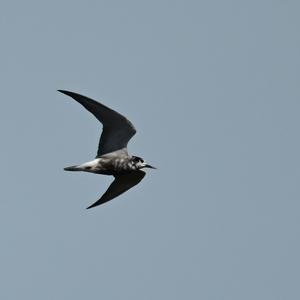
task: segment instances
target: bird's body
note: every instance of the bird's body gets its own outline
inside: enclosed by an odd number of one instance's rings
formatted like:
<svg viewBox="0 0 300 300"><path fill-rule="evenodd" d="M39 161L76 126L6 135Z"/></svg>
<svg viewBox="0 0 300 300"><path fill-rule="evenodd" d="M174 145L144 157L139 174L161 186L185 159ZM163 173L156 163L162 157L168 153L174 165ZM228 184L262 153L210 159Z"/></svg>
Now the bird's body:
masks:
<svg viewBox="0 0 300 300"><path fill-rule="evenodd" d="M143 158L129 155L127 151L127 143L136 132L134 126L125 117L96 101L76 93L60 90L59 91L71 97L81 104L97 118L103 125L103 131L100 138L98 150L96 158L83 164L67 167L63 170L70 171L83 171L97 174L110 175L114 176L115 180L111 184L108 189L97 202L88 207L89 208L102 204L114 198L123 193L141 181L145 175L145 172L140 169L145 168L154 168L144 162Z"/></svg>
<svg viewBox="0 0 300 300"><path fill-rule="evenodd" d="M91 161L78 165L65 168L66 171L81 171L93 173L97 174L110 175L116 175L134 171L139 170L138 166L134 162L134 157L128 155L128 154L116 151L116 152L109 153L102 156Z"/></svg>

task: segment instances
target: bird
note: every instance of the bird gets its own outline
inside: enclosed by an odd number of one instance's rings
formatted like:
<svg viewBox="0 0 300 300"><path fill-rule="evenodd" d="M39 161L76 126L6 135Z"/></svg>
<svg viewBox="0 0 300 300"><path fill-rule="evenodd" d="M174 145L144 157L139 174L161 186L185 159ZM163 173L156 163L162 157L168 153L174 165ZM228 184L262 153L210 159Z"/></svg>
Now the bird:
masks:
<svg viewBox="0 0 300 300"><path fill-rule="evenodd" d="M127 150L127 145L129 141L135 134L136 130L132 123L124 116L112 109L90 98L74 92L63 90L58 91L72 98L79 103L102 123L103 128L98 146L96 158L90 161L77 165L70 166L63 169L66 171L80 171L113 176L114 180L103 195L94 203L86 208L89 209L105 203L113 199L127 191L142 181L146 174L142 169L147 168L156 169L156 167L148 164L139 156L130 155Z"/></svg>

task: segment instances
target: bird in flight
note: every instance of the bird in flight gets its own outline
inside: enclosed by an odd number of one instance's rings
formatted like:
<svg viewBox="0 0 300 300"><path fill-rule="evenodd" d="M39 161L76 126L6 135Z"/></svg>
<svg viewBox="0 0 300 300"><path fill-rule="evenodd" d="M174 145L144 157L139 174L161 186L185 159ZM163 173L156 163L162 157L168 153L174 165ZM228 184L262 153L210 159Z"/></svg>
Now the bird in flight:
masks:
<svg viewBox="0 0 300 300"><path fill-rule="evenodd" d="M120 195L139 183L144 177L146 173L141 169L146 168L157 169L148 164L141 158L137 156L132 156L127 153L127 145L129 141L135 134L136 130L130 121L125 117L117 112L98 102L82 95L73 92L62 90L58 91L69 96L79 103L97 118L103 124L103 130L99 142L97 155L95 159L85 163L64 168L67 171L81 171L114 176L114 180L100 199L88 207L87 209L100 205L107 202Z"/></svg>

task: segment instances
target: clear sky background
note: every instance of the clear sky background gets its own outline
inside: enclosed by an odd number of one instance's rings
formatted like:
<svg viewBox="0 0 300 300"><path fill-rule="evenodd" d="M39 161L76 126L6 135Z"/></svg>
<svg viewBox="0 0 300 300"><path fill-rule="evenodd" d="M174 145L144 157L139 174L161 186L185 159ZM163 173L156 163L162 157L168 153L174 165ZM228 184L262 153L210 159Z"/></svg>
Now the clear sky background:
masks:
<svg viewBox="0 0 300 300"><path fill-rule="evenodd" d="M0 299L61 300L103 299L112 300L197 299L212 300L300 300L300 231L299 152L300 68L299 1L116 1L30 1L2 1L0 12L0 71L1 93L0 127L1 141L0 238ZM70 98L57 92L57 88L71 90L97 99L127 116L139 130L128 146L130 153L140 156L160 169L150 171L141 184L108 204L89 210L85 209L105 191L113 178L84 173L66 173L62 167L94 159L101 129L96 119Z"/></svg>

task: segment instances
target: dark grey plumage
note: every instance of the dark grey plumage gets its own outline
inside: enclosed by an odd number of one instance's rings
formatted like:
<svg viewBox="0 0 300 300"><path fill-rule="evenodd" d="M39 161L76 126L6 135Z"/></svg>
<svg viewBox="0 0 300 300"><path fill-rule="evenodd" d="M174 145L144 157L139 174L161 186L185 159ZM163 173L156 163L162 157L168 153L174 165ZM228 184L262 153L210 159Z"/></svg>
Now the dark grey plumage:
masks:
<svg viewBox="0 0 300 300"><path fill-rule="evenodd" d="M61 92L71 97L83 106L97 118L103 125L103 129L99 143L97 157L99 157L104 154L113 152L122 149L126 148L129 141L134 135L136 132L136 130L130 121L126 118L117 112L96 101L89 98L76 93L63 90L58 90Z"/></svg>
<svg viewBox="0 0 300 300"><path fill-rule="evenodd" d="M124 174L117 176L115 176L115 179L111 184L107 190L101 197L100 199L93 204L86 208L88 209L103 204L120 195L139 183L144 177L146 173L144 171L138 170L139 171L131 172L128 174Z"/></svg>
<svg viewBox="0 0 300 300"><path fill-rule="evenodd" d="M99 200L87 208L94 207L109 201L123 193L139 183L145 177L145 172L140 170L143 168L155 168L150 165L146 164L142 158L135 156L130 156L127 151L127 145L129 141L136 132L135 128L127 118L117 112L94 100L76 93L63 90L58 90L61 92L71 97L82 105L98 119L103 125L103 131L100 138L97 155L95 159L86 163L65 168L66 171L82 171L107 175L112 175L116 178Z"/></svg>

